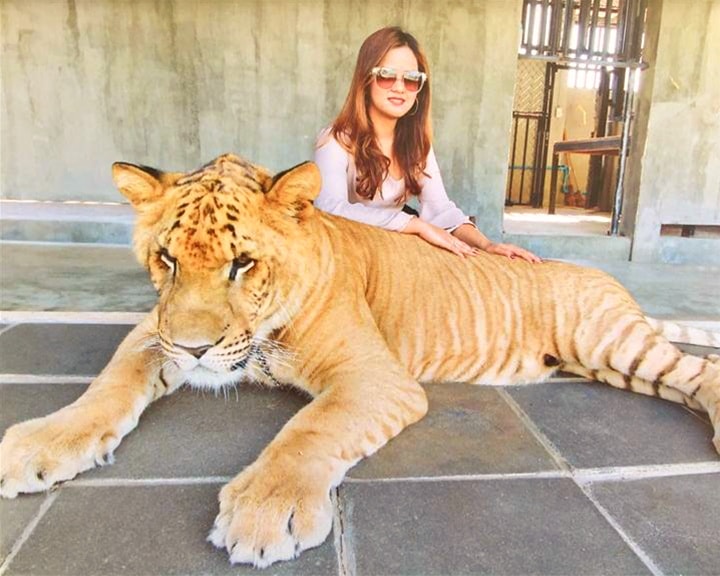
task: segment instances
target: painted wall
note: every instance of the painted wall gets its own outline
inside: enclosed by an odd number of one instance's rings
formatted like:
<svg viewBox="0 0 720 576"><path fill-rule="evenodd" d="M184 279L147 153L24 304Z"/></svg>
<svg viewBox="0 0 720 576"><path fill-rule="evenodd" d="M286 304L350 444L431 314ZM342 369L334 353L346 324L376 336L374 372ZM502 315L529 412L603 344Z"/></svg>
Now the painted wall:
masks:
<svg viewBox="0 0 720 576"><path fill-rule="evenodd" d="M655 11L649 24L648 46L651 68L644 76L639 98L637 131L631 157L631 165L641 168L628 175L624 228L627 234L632 234L634 223L633 260L643 261L672 258L664 248L664 243L671 242L676 253L680 249L677 239L660 238L660 225L665 224L695 224L718 225L720 221L720 87L717 58L720 53L720 0L655 0L651 5L662 6L662 12Z"/></svg>
<svg viewBox="0 0 720 576"><path fill-rule="evenodd" d="M384 25L399 24L413 32L424 46L433 69L435 146L448 192L467 213L477 215L480 226L494 237L500 232L520 17L520 0L446 0L442 2L369 0L133 0L3 0L0 6L2 25L2 161L0 181L4 198L119 201L109 177L109 165L118 159L176 170L189 170L223 152L234 151L278 171L311 157L316 132L332 120L344 99L360 43L369 33Z"/></svg>

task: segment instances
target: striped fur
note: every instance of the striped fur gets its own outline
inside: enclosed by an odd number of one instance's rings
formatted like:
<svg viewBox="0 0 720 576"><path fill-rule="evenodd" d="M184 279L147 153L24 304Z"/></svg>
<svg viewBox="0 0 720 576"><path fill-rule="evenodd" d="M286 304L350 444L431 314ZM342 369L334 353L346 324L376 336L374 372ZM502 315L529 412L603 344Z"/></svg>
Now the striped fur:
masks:
<svg viewBox="0 0 720 576"><path fill-rule="evenodd" d="M294 384L315 398L291 419L255 461L220 491L219 512L209 540L229 553L231 561L266 566L322 543L333 524L329 490L340 483L347 470L427 413L427 400L420 382L461 381L477 384L502 385L541 381L561 369L617 387L674 401L708 413L715 429L714 445L720 450L720 361L716 355L704 359L685 354L669 342L670 325L647 318L626 290L606 273L555 261L536 265L486 254L464 259L412 237L367 226L316 211L311 204L321 185L317 168L308 163L272 179L266 171L228 154L187 175L169 175L130 165L114 165L114 180L139 212L134 247L159 292L158 306L127 338L103 373L74 404L48 416L10 427L0 445L0 494L6 497L42 490L112 457L112 451L151 401L183 385L217 389L245 380ZM677 335L697 340L699 332L688 330Z"/></svg>
<svg viewBox="0 0 720 576"><path fill-rule="evenodd" d="M668 320L657 319L650 317L646 317L646 319L656 332L661 334L671 342L682 344L687 344L707 347L720 348L720 332L711 331Z"/></svg>

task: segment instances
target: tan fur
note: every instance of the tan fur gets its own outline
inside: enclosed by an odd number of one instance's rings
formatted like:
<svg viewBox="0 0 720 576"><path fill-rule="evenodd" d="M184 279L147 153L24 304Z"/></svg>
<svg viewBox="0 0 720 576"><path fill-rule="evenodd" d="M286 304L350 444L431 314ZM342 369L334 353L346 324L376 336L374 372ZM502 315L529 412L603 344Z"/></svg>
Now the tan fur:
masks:
<svg viewBox="0 0 720 576"><path fill-rule="evenodd" d="M134 247L160 293L157 308L125 340L109 365L79 400L54 414L10 427L0 446L1 494L7 496L42 490L107 458L149 403L186 382L195 387L216 388L245 380L293 384L314 395L314 400L293 417L256 460L220 492L220 510L209 540L228 551L231 561L266 566L322 543L331 529L330 489L340 483L347 470L425 414L428 402L419 383L448 380L497 385L541 381L560 368L641 393L656 395L707 411L715 428L715 445L720 449L720 363L683 354L655 329L623 287L603 272L552 261L539 265L483 254L465 260L407 235L388 232L321 213L311 206L319 187L319 171L308 163L274 180L265 171L229 154L189 175L159 175L125 164L114 165L115 181L139 212Z"/></svg>

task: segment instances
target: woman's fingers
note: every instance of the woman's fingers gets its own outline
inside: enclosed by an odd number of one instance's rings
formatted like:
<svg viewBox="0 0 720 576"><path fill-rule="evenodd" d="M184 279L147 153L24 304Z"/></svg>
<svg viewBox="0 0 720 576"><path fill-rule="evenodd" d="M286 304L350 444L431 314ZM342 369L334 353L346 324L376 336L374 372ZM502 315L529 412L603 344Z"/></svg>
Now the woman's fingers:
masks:
<svg viewBox="0 0 720 576"><path fill-rule="evenodd" d="M542 259L529 251L511 244L493 244L488 250L489 253L502 255L512 259L518 257L532 263L541 263Z"/></svg>

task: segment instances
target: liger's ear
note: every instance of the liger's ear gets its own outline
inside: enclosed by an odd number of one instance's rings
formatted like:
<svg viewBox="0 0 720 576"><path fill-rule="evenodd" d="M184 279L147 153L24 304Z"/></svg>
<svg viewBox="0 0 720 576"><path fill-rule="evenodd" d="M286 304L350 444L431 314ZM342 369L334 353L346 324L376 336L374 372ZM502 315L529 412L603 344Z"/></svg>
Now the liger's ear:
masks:
<svg viewBox="0 0 720 576"><path fill-rule="evenodd" d="M313 213L314 208L312 203L319 193L321 186L321 178L320 171L313 162L306 162L278 174L274 177L270 188L266 195L266 199L287 214L299 220L309 217Z"/></svg>
<svg viewBox="0 0 720 576"><path fill-rule="evenodd" d="M112 177L117 187L136 209L154 202L162 196L164 186L165 174L153 168L120 162L112 164Z"/></svg>

